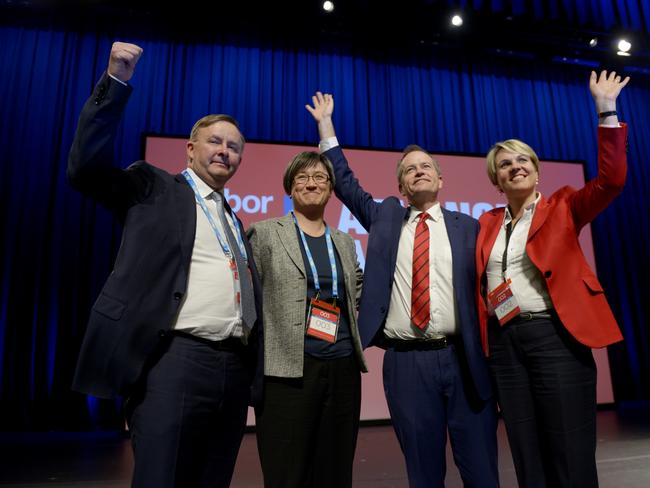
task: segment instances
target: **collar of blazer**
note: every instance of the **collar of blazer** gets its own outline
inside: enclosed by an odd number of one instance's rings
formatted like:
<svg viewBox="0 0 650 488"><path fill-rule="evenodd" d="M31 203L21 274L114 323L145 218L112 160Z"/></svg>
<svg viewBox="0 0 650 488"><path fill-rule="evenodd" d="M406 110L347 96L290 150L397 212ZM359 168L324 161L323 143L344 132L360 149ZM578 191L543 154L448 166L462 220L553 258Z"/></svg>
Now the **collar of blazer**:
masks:
<svg viewBox="0 0 650 488"><path fill-rule="evenodd" d="M306 272L303 261L297 234L291 214L290 213L282 217L281 217L276 220L277 225L276 230L279 240L290 258L303 275L306 276Z"/></svg>
<svg viewBox="0 0 650 488"><path fill-rule="evenodd" d="M182 174L178 174L173 176L178 184L168 190L175 193L174 206L174 216L177 222L181 243L181 250L183 257L183 262L187 264L187 269L189 270L193 249L196 230L196 202L194 193Z"/></svg>
<svg viewBox="0 0 650 488"><path fill-rule="evenodd" d="M487 266L487 261L491 252L503 222L504 217L505 207L499 207L486 212L481 218L481 229L485 228L485 233L481 232L477 245L481 252L481 269L485 270ZM540 229L545 222L549 214L549 204L543 194L536 206L527 239L528 243L532 238Z"/></svg>
<svg viewBox="0 0 650 488"><path fill-rule="evenodd" d="M278 237L286 252L302 274L306 276L306 272L300 247L298 235L291 214L284 215L276 220L277 225L276 230ZM330 226L330 230L334 246L338 251L340 256L340 251L345 245L345 235L337 229Z"/></svg>
<svg viewBox="0 0 650 488"><path fill-rule="evenodd" d="M459 218L458 213L454 213L448 210L441 206L441 210L444 221L446 226L450 226L450 225L456 228L460 225L459 222Z"/></svg>

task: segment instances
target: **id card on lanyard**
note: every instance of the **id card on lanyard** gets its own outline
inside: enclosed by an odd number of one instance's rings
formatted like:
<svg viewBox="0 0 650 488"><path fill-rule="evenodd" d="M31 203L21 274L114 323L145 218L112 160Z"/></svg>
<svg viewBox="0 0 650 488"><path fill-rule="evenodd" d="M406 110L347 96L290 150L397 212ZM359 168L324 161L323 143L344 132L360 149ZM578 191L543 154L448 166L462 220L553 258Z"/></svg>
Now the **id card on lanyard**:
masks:
<svg viewBox="0 0 650 488"><path fill-rule="evenodd" d="M330 231L327 225L325 234L329 259L332 273L332 293L333 303L331 304L319 299L320 286L317 269L303 231L298 224L296 217L292 211L292 216L295 224L299 232L304 249L309 263L313 278L316 291L316 296L310 300L310 304L307 316L306 333L307 335L332 343L336 342L339 324L340 314L340 309L336 304L336 300L338 296L338 277L334 252Z"/></svg>
<svg viewBox="0 0 650 488"><path fill-rule="evenodd" d="M222 234L208 208L204 198L200 194L195 182L188 171L184 170L182 173L194 193L196 201L203 211L222 249L225 256L227 257L234 282L235 302L237 306L240 319L242 318L241 289L240 277L237 268L237 266L233 252L230 247L226 238ZM233 217L236 230L235 234L238 246L244 260L247 264L247 255L242 236L242 230L237 219Z"/></svg>
<svg viewBox="0 0 650 488"><path fill-rule="evenodd" d="M311 298L307 321L306 335L324 340L330 343L336 343L340 316L340 309L336 305L320 300L317 298Z"/></svg>
<svg viewBox="0 0 650 488"><path fill-rule="evenodd" d="M502 326L517 315L521 311L510 287L511 281L509 278L508 280L503 282L488 294L488 299L490 304L494 310L499 322Z"/></svg>
<svg viewBox="0 0 650 488"><path fill-rule="evenodd" d="M488 299L489 303L495 312L501 326L505 325L509 321L522 311L510 287L512 282L510 278L506 278L507 263L508 247L511 235L513 230L510 221L506 226L506 239L504 251L502 259L502 276L504 281L494 289L488 293Z"/></svg>

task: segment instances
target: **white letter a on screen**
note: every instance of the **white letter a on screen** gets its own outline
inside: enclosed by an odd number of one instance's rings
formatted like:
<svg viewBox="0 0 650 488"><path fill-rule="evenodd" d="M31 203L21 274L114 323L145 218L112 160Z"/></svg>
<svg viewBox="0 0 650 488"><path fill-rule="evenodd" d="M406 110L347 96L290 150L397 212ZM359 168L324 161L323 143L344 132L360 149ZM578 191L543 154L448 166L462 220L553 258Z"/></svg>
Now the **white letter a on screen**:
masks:
<svg viewBox="0 0 650 488"><path fill-rule="evenodd" d="M368 233L366 231L357 219L354 217L346 206L342 205L341 213L338 225L338 229L342 232L347 233L351 230L353 231L358 235L365 235Z"/></svg>

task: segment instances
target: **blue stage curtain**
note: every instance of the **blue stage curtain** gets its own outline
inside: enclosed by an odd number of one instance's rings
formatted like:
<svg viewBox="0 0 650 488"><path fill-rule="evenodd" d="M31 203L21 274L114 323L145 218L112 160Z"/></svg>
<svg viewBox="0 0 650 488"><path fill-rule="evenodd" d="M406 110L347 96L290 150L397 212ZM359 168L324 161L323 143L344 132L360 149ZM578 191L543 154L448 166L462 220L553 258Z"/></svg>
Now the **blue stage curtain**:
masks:
<svg viewBox="0 0 650 488"><path fill-rule="evenodd" d="M650 3L646 0L445 0L448 6L460 9L471 8L477 11L481 10L493 13L516 16L525 15L540 21L563 21L574 25L587 26L599 31L606 31L614 27L637 30L650 30ZM431 1L437 4L436 0Z"/></svg>
<svg viewBox="0 0 650 488"><path fill-rule="evenodd" d="M64 179L67 156L80 109L105 67L113 38L134 42L145 48L132 82L135 90L118 133L116 159L127 164L141 157L142 133L188 134L194 121L206 113L229 113L237 117L248 139L317 143L316 127L304 107L316 89L336 94L336 126L342 145L400 149L413 142L437 152L485 153L494 141L514 137L528 141L543 159L585 160L588 178L596 174L596 116L588 90L588 69L533 60L413 51L407 57L330 45L296 47L280 41L260 44L219 39L212 43L172 42L151 36L69 32L54 28L0 25L0 232L0 429L84 429L120 427L120 401L99 401L70 391L70 383L90 308L111 268L120 239L120 228L107 212L71 190ZM597 265L609 299L626 337L626 342L609 348L617 400L650 399L650 340L647 329L650 319L649 251L650 179L650 85L639 75L626 90L618 106L622 119L630 122L629 174L625 191L593 224Z"/></svg>

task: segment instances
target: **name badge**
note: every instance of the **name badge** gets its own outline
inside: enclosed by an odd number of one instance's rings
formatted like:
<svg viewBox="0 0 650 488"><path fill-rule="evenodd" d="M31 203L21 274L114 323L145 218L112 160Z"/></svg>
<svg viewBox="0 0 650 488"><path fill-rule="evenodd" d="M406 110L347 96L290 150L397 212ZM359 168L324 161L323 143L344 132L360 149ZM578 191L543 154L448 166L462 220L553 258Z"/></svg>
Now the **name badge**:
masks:
<svg viewBox="0 0 650 488"><path fill-rule="evenodd" d="M493 290L488 293L488 300L502 326L517 315L521 310L510 287L511 279L509 279L502 283Z"/></svg>
<svg viewBox="0 0 650 488"><path fill-rule="evenodd" d="M330 343L335 343L337 337L340 314L340 308L336 306L320 300L316 298L312 298L310 304L308 315L306 334L313 337L326 341Z"/></svg>

